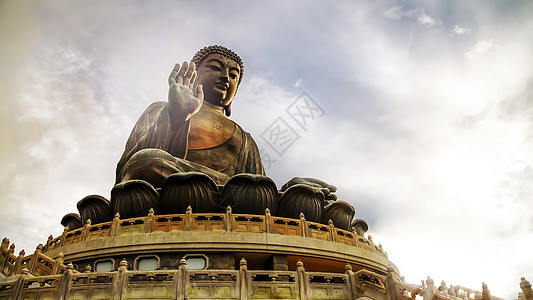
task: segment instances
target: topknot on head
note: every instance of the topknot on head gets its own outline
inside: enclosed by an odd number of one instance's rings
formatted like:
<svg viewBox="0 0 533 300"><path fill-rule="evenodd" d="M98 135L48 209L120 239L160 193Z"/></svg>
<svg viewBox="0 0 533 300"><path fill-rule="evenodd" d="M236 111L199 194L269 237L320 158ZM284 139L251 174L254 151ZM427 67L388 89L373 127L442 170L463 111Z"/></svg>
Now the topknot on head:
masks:
<svg viewBox="0 0 533 300"><path fill-rule="evenodd" d="M231 59L238 63L241 71L240 72L239 80L238 84L240 84L243 76L244 70L244 66L241 58L235 53L229 49L222 46L216 45L205 47L197 52L193 57L191 61L195 63L197 67L202 61L204 59L210 54L214 54L214 53L222 55Z"/></svg>

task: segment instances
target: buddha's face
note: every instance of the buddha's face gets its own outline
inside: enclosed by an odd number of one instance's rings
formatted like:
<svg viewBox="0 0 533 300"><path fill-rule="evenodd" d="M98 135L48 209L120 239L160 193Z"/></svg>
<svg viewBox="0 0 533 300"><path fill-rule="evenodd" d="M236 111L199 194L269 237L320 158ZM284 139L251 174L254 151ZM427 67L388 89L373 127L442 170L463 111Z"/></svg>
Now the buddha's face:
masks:
<svg viewBox="0 0 533 300"><path fill-rule="evenodd" d="M228 106L231 102L236 93L241 73L239 64L233 60L220 54L214 53L208 55L197 67L197 77L195 85L203 85L204 101L217 106Z"/></svg>

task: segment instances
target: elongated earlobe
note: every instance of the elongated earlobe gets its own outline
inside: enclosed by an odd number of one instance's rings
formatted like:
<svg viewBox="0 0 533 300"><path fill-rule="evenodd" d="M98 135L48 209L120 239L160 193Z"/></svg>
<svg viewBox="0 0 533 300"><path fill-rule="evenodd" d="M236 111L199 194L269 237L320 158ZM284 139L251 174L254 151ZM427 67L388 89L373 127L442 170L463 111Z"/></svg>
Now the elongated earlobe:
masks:
<svg viewBox="0 0 533 300"><path fill-rule="evenodd" d="M231 102L229 105L224 107L224 111L226 116L229 117L231 114Z"/></svg>

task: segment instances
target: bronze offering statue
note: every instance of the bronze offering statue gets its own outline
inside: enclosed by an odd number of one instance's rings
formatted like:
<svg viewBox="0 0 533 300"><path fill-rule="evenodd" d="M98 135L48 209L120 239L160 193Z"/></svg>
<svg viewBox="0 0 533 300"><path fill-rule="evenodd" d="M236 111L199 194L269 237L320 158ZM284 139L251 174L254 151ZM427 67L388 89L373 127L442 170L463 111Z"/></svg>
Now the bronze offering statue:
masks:
<svg viewBox="0 0 533 300"><path fill-rule="evenodd" d="M236 213L263 214L266 208L276 215L298 219L302 211L309 220L326 223L330 220L347 230L356 211L346 202L336 201L335 187L317 179L295 177L278 191L274 182L266 176L257 146L251 135L229 118L234 97L242 80L244 68L241 58L229 49L219 46L208 46L195 53L190 63L176 64L168 79L169 85L168 102L154 102L144 111L135 125L127 141L123 155L117 165L115 185L112 190L110 203L102 197L92 195L81 200L78 206L83 223L91 218L103 223L117 213L123 218L145 216L152 207L155 213L184 213L189 205L197 212L223 212L230 205ZM69 215L70 226L79 225L73 217Z"/></svg>

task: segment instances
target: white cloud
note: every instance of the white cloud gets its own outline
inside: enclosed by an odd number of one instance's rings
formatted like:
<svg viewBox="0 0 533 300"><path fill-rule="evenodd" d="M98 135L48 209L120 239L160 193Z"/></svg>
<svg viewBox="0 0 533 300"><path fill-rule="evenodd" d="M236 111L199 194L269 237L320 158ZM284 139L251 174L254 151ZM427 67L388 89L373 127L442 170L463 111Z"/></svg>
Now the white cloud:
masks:
<svg viewBox="0 0 533 300"><path fill-rule="evenodd" d="M384 16L391 19L399 20L405 17L406 18L415 19L418 23L429 26L439 25L443 23L439 20L432 17L427 14L424 8L409 9L409 10L404 9L400 6L393 6L383 12Z"/></svg>
<svg viewBox="0 0 533 300"><path fill-rule="evenodd" d="M454 25L454 27L452 31L452 35L465 35L470 33L472 28L459 25Z"/></svg>
<svg viewBox="0 0 533 300"><path fill-rule="evenodd" d="M495 42L494 38L489 40L483 41L479 41L464 54L468 59L473 60L491 55L497 55L499 50L499 45Z"/></svg>

